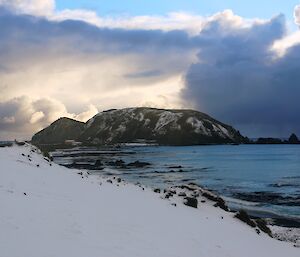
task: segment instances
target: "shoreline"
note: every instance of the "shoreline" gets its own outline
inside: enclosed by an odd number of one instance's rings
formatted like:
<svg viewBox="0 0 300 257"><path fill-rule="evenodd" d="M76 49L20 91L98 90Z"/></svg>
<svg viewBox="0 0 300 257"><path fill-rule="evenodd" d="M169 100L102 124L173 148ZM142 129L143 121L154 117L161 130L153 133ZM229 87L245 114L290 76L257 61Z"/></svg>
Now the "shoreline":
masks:
<svg viewBox="0 0 300 257"><path fill-rule="evenodd" d="M290 257L298 256L299 250L289 243L276 240L263 233L259 233L234 217L232 213L224 211L220 208L214 207L211 201L206 199L202 195L198 196L198 209L183 205L183 198L179 195L179 191L172 197L166 197L170 192L159 194L149 188L126 183L118 178L107 178L91 175L85 171L68 169L53 163L48 159L44 157L31 145L4 148L0 149L0 161L3 168L0 172L0 204L4 206L0 221L1 232L0 239L0 246L5 257L24 255L34 257L45 256L45 251L52 252L52 256L92 256L115 257L122 256L141 257L156 256L173 257L177 256L200 257L208 256L219 257L227 255L235 257L266 256L278 257L286 254ZM181 193L187 189L182 187ZM17 239L18 247L14 247Z"/></svg>
<svg viewBox="0 0 300 257"><path fill-rule="evenodd" d="M248 213L250 218L256 220L261 218L267 221L269 227L276 227L276 239L294 243L300 246L300 218L296 217L292 217L286 216L263 210L254 210L250 208L233 208L229 204L230 208L230 212L235 213L239 212L240 210L244 210ZM190 185L198 187L199 190L206 192L213 195L217 198L225 199L226 204L228 204L226 197L221 195L213 190L192 182L175 186L165 187L161 191L165 190L166 191L173 190L173 188L179 188L183 186L188 186ZM109 179L119 175L114 173L110 174L102 175L95 173L95 175L106 177ZM120 152L113 152L114 156L122 155L122 148L118 148ZM68 152L68 156L82 156L82 154L75 153L69 154ZM108 154L107 149L102 148L103 152L100 154ZM76 168L71 165L62 165L72 169ZM126 154L135 154L136 148L133 151ZM84 155L93 155L93 151L90 153L84 153ZM153 191L157 188L153 186L149 186ZM63 155L56 154L56 157L63 156ZM108 168L113 170L114 170L113 166ZM89 170L89 166L88 164L86 170ZM235 200L240 201L238 198L234 198ZM69 152L73 152L72 147ZM105 169L108 167L104 167L101 169ZM145 184L141 186L147 187ZM107 148L111 150L110 146ZM117 172L118 170L116 167L115 169ZM294 231L296 232L291 232L291 230ZM295 238L295 233L296 235L296 241ZM91 172L94 170L90 170ZM136 183L139 184L139 182Z"/></svg>
<svg viewBox="0 0 300 257"><path fill-rule="evenodd" d="M100 148L99 151L90 149L90 150L82 152L83 151L76 152L82 147L66 150L58 151L52 156L56 158L58 157L60 158L65 156L74 158L75 157L80 157L93 156L96 152L98 156L103 156L107 155L118 158L117 161L106 164L103 163L103 157L98 158L102 161L101 167L96 165L96 167L92 164L88 162L83 161L79 162L62 165L69 168L75 168L91 170L91 172L97 171L101 172L105 172L107 176L112 176L125 174L129 174L126 170L127 168L131 172L130 167L121 159L123 155L132 155L136 154L137 149L129 147L130 148L120 148L112 150L112 148ZM251 204L255 205L260 203L244 200L239 198L233 197L229 197L221 194L210 188L205 187L197 183L199 187L212 192L215 194L219 195L225 199L233 210L238 211L241 209L245 209L253 218L265 218L273 221L274 225L278 225L286 227L293 227L300 228L300 219L296 216L291 216L278 213L271 210L265 209L262 207L252 208L244 205ZM153 171L152 173L159 174L167 174L168 172L157 171ZM182 184L189 184L189 182L193 184L192 180L188 181L186 178L186 182L182 182ZM145 176L144 174L138 171L139 177ZM190 171L181 170L181 172L188 172ZM169 185L164 185L166 186L161 188L167 188ZM230 203L232 199L236 203ZM180 168L185 169L180 164ZM151 186L155 188L156 184ZM153 164L147 163L151 166ZM240 204L244 202L247 204ZM177 168L175 167L168 167L171 168ZM174 170L169 172L175 172ZM245 196L248 193L244 193ZM249 193L249 198L251 195ZM118 170L121 168L121 171ZM104 159L108 157L104 157Z"/></svg>

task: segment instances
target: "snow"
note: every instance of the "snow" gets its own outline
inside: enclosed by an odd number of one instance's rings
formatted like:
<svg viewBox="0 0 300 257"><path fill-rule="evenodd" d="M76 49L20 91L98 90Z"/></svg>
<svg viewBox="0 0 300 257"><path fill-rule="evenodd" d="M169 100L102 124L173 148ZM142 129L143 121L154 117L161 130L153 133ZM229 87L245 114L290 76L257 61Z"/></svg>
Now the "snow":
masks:
<svg viewBox="0 0 300 257"><path fill-rule="evenodd" d="M119 126L115 131L115 133L120 134L121 134L125 132L127 128L126 128L125 124L120 124Z"/></svg>
<svg viewBox="0 0 300 257"><path fill-rule="evenodd" d="M122 182L118 184L115 179L111 184L104 178L89 175L85 172L81 175L75 170L71 170L46 161L40 154L31 151L33 147L26 145L0 148L0 204L1 208L0 219L0 257L58 257L65 256L80 257L84 256L111 257L231 257L260 257L265 256L280 257L284 256L293 257L299 256L300 249L293 247L292 243L283 242L273 239L263 233L258 234L251 228L233 217L232 213L225 212L218 208L213 207L210 202L200 203L198 210L182 204L180 197L170 200L161 198L161 194L156 194L150 189L129 184ZM177 206L171 206L172 202L176 202Z"/></svg>
<svg viewBox="0 0 300 257"><path fill-rule="evenodd" d="M192 125L193 129L194 128L195 133L200 133L204 135L211 135L210 131L207 130L203 124L203 122L198 120L198 119L194 117L190 117L185 121L189 124Z"/></svg>
<svg viewBox="0 0 300 257"><path fill-rule="evenodd" d="M163 129L166 126L171 123L174 123L178 121L178 119L183 115L180 113L175 113L168 111L163 111L159 116L159 118L154 129L155 131L159 131Z"/></svg>
<svg viewBox="0 0 300 257"><path fill-rule="evenodd" d="M274 225L273 224L270 228L273 234L273 236L279 240L292 242L292 243L298 247L300 247L300 228L296 228L282 227Z"/></svg>
<svg viewBox="0 0 300 257"><path fill-rule="evenodd" d="M211 136L211 131L204 126L203 122L199 120L195 117L189 117L186 121L186 123L190 124L194 129L195 133L200 133L204 135ZM213 131L217 133L222 137L224 138L228 138L232 139L232 135L230 135L229 131L225 128L219 124L215 123L215 124L209 120L207 119L205 119L206 122L211 124L213 128Z"/></svg>
<svg viewBox="0 0 300 257"><path fill-rule="evenodd" d="M232 138L232 136L227 129L220 125L218 125L218 127L222 132L225 136L225 137Z"/></svg>

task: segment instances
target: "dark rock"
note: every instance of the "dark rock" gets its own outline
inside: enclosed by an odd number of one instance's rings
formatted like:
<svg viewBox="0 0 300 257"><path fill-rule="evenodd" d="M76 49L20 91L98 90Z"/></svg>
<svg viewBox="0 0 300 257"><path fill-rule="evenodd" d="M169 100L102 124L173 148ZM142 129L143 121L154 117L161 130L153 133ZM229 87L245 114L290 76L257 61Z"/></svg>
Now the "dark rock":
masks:
<svg viewBox="0 0 300 257"><path fill-rule="evenodd" d="M147 162L136 161L131 163L130 163L126 166L140 168L151 165L151 164Z"/></svg>
<svg viewBox="0 0 300 257"><path fill-rule="evenodd" d="M178 166L170 166L169 169L181 169L183 167L180 165Z"/></svg>
<svg viewBox="0 0 300 257"><path fill-rule="evenodd" d="M186 193L182 192L178 193L178 196L183 197L187 196L186 195Z"/></svg>
<svg viewBox="0 0 300 257"><path fill-rule="evenodd" d="M208 192L203 192L202 195L203 196L212 201L216 202L215 207L219 207L224 210L227 211L229 211L229 209L225 202L221 197L217 196L214 195Z"/></svg>
<svg viewBox="0 0 300 257"><path fill-rule="evenodd" d="M35 166L40 167L40 165L38 164Z"/></svg>
<svg viewBox="0 0 300 257"><path fill-rule="evenodd" d="M107 182L109 183L113 183L112 180L108 179Z"/></svg>
<svg viewBox="0 0 300 257"><path fill-rule="evenodd" d="M191 195L191 196L196 198L200 196L201 195L197 192L193 192Z"/></svg>
<svg viewBox="0 0 300 257"><path fill-rule="evenodd" d="M219 197L216 203L216 207L220 207L222 209L226 211L229 211L229 209L225 202L222 198Z"/></svg>
<svg viewBox="0 0 300 257"><path fill-rule="evenodd" d="M300 142L297 136L293 133L293 135L292 133L288 140L288 143L291 144L300 144Z"/></svg>
<svg viewBox="0 0 300 257"><path fill-rule="evenodd" d="M157 188L155 189L154 190L155 193L160 193L162 191L158 188Z"/></svg>
<svg viewBox="0 0 300 257"><path fill-rule="evenodd" d="M108 165L112 166L125 167L125 162L124 161L120 159L121 160L117 160L108 162Z"/></svg>
<svg viewBox="0 0 300 257"><path fill-rule="evenodd" d="M82 176L83 174L83 172L78 172L77 174Z"/></svg>
<svg viewBox="0 0 300 257"><path fill-rule="evenodd" d="M179 186L179 188L184 189L186 189L190 191L196 191L196 189L191 187L187 185L183 185Z"/></svg>
<svg viewBox="0 0 300 257"><path fill-rule="evenodd" d="M27 195L25 192L22 194Z"/></svg>
<svg viewBox="0 0 300 257"><path fill-rule="evenodd" d="M121 178L117 178L117 182L119 183L123 180Z"/></svg>
<svg viewBox="0 0 300 257"><path fill-rule="evenodd" d="M255 221L259 229L265 233L272 237L272 232L268 226L267 227L267 223L264 219L258 218L260 219L256 219Z"/></svg>
<svg viewBox="0 0 300 257"><path fill-rule="evenodd" d="M288 206L300 206L300 196L294 196L296 197L288 196L284 196L278 193L264 191L258 192L246 193L238 192L233 194L236 198L247 201L254 202L259 202L264 203L266 202L270 204L274 204Z"/></svg>
<svg viewBox="0 0 300 257"><path fill-rule="evenodd" d="M173 197L173 194L169 191L167 191L165 197L166 198L168 198Z"/></svg>
<svg viewBox="0 0 300 257"><path fill-rule="evenodd" d="M75 163L62 165L68 168L78 169L91 170L102 170L103 168L104 167L95 166L94 164L88 163L79 163L73 162Z"/></svg>
<svg viewBox="0 0 300 257"><path fill-rule="evenodd" d="M257 138L256 144L281 144L284 142L281 139L277 138L259 138L258 140Z"/></svg>
<svg viewBox="0 0 300 257"><path fill-rule="evenodd" d="M11 142L0 142L0 146L1 148L8 147L12 147L13 145L13 143Z"/></svg>
<svg viewBox="0 0 300 257"><path fill-rule="evenodd" d="M101 160L96 160L96 161L94 165L94 166L99 167L99 166L103 166L103 164Z"/></svg>
<svg viewBox="0 0 300 257"><path fill-rule="evenodd" d="M176 207L178 205L176 203L172 203L171 205Z"/></svg>
<svg viewBox="0 0 300 257"><path fill-rule="evenodd" d="M234 216L237 218L247 224L252 227L256 227L256 223L252 220L250 218L248 214L245 210L241 210Z"/></svg>
<svg viewBox="0 0 300 257"><path fill-rule="evenodd" d="M19 146L24 146L25 144L25 142L15 141L15 143Z"/></svg>
<svg viewBox="0 0 300 257"><path fill-rule="evenodd" d="M198 204L198 200L195 198L189 197L185 197L185 201L184 204L191 207L196 208L197 208Z"/></svg>

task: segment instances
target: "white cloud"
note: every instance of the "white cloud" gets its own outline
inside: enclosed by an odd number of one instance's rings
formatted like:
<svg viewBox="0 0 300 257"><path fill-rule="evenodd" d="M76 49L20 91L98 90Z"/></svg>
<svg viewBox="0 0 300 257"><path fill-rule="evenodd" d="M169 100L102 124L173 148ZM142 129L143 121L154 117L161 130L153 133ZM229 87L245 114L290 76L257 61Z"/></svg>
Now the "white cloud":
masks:
<svg viewBox="0 0 300 257"><path fill-rule="evenodd" d="M88 109L85 111L79 114L75 115L73 115L73 118L77 120L85 122L92 117L98 113L98 109L94 106L95 105L89 104Z"/></svg>
<svg viewBox="0 0 300 257"><path fill-rule="evenodd" d="M30 122L32 124L39 122L41 119L45 117L44 113L42 111L38 111L38 112L33 113L31 117Z"/></svg>
<svg viewBox="0 0 300 257"><path fill-rule="evenodd" d="M255 19L245 19L233 13L232 10L225 10L210 16L204 16L183 12L174 12L163 15L153 15L131 16L125 15L116 17L110 16L99 16L95 11L83 9L65 9L59 11L55 9L55 0L0 0L0 4L4 5L20 13L23 13L40 16L44 16L50 20L57 21L72 20L83 21L92 24L101 28L115 28L131 30L139 29L146 30L161 30L165 31L180 30L184 30L193 35L198 33L209 23L216 21L222 22L224 26L248 26L258 22L264 22L263 20Z"/></svg>
<svg viewBox="0 0 300 257"><path fill-rule="evenodd" d="M208 17L179 12L164 15L138 16L102 17L89 10L66 10L59 11L55 9L55 1L16 1L0 0L0 4L16 11L0 15L0 92L0 107L0 126L9 130L15 135L19 133L30 135L59 117L66 116L85 121L99 110L142 105L171 108L190 107L191 101L182 102L181 90L186 86L183 78L192 64L200 66L200 62L207 62L208 66L204 65L200 71L210 66L217 68L210 73L214 74L233 59L241 52L241 63L246 54L258 46L266 46L258 54L274 57L274 52L268 50L272 47L281 59L291 49L299 43L299 32L285 36L282 16L275 22L271 20L246 19L235 14L229 9ZM267 27L266 31L257 37L253 36L254 31L259 31L263 27ZM20 15L22 13L43 17L36 18ZM251 39L253 44L247 44L247 49L242 46ZM295 10L295 20L298 15L298 6ZM230 41L238 44L230 46ZM228 54L220 61L225 52ZM200 76L196 68L195 75ZM236 43L235 38L240 38Z"/></svg>
<svg viewBox="0 0 300 257"><path fill-rule="evenodd" d="M52 15L55 10L55 0L0 0L0 6L1 4L17 12L22 13L30 14L40 16L47 16Z"/></svg>
<svg viewBox="0 0 300 257"><path fill-rule="evenodd" d="M87 106L87 110L81 113L72 113L68 112L64 104L54 99L44 98L36 99L32 99L27 96L21 96L4 102L0 102L0 139L4 135L9 139L19 138L26 139L30 139L33 133L43 128L60 117L67 117L85 121L93 116L97 113L97 108L92 105Z"/></svg>
<svg viewBox="0 0 300 257"><path fill-rule="evenodd" d="M298 6L295 6L294 11L294 20L297 25L300 25L300 5L296 5Z"/></svg>
<svg viewBox="0 0 300 257"><path fill-rule="evenodd" d="M300 44L300 31L296 31L280 39L275 41L272 46L271 49L277 53L277 56L275 57L279 58L283 57L289 49L295 46Z"/></svg>
<svg viewBox="0 0 300 257"><path fill-rule="evenodd" d="M15 118L12 116L8 117L4 117L2 118L2 122L5 124L11 124L15 123Z"/></svg>
<svg viewBox="0 0 300 257"><path fill-rule="evenodd" d="M134 30L138 29L145 30L160 30L164 31L181 30L187 31L190 35L196 35L210 23L217 21L221 23L225 27L248 27L256 23L261 23L266 22L266 20L258 19L246 19L234 14L232 10L226 10L217 13L211 16L204 16L183 12L174 12L163 15L153 15L131 16L127 16L125 15L117 17L103 16L105 17L98 16L96 12L88 10L83 10L81 9L73 10L66 9L61 11L52 13L48 18L51 20L61 21L66 20L77 20L86 22L97 26L101 28L114 28L130 30Z"/></svg>

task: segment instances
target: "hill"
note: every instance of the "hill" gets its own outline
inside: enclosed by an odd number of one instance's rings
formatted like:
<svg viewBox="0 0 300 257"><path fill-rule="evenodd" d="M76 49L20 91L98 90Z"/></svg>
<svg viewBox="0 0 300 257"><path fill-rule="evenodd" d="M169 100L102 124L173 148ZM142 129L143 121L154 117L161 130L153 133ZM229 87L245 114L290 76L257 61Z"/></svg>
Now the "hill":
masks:
<svg viewBox="0 0 300 257"><path fill-rule="evenodd" d="M115 109L101 112L85 123L65 118L61 118L53 123L48 127L34 135L32 139L32 143L39 144L64 143L65 140L76 140L84 143L101 144L99 145L137 142L153 142L163 145L188 145L211 144L240 143L246 142L246 138L242 136L239 132L232 127L214 119L208 115L194 110L172 110L148 108L127 108L123 109Z"/></svg>

